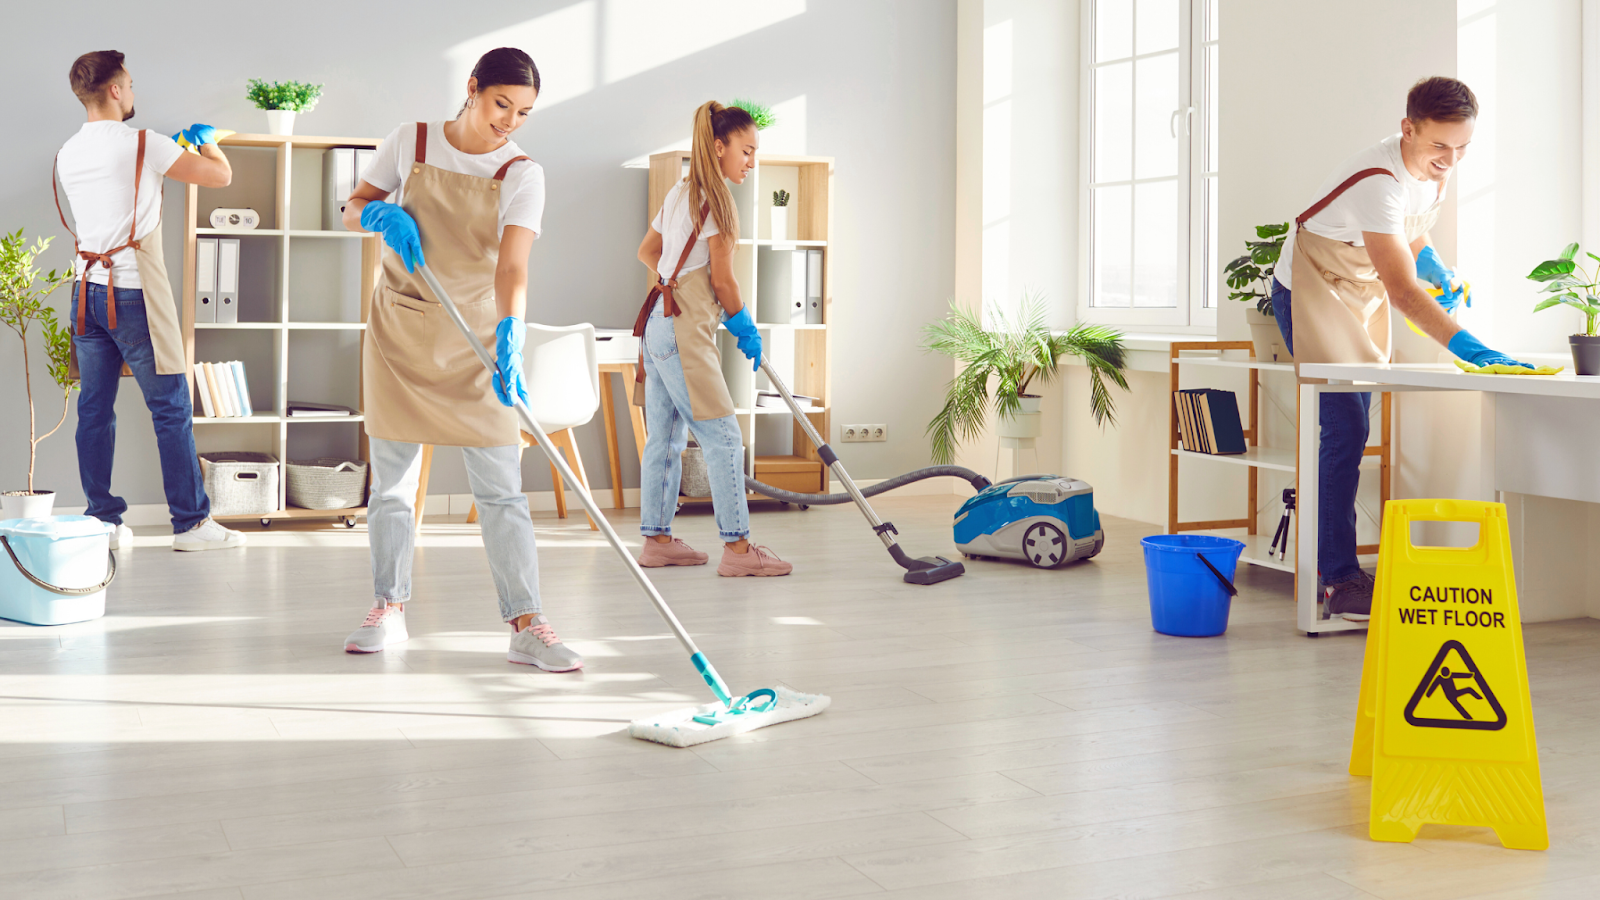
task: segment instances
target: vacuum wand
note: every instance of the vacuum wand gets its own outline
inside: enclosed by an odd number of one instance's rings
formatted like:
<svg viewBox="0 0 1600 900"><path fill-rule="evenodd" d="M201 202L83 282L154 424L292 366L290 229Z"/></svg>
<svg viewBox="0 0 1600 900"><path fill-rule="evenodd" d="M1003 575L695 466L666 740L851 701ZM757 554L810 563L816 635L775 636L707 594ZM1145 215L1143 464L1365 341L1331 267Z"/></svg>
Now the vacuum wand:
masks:
<svg viewBox="0 0 1600 900"><path fill-rule="evenodd" d="M594 499L572 471L563 454L559 453L521 398L516 397L515 406L523 430L533 437L568 486L579 498L583 506L606 540L624 560L630 572L683 646L691 654L691 661L713 692L724 705L732 703L733 698L722 679L711 666L633 556L625 547ZM417 268L427 285L483 364L492 372L499 372L495 359L467 324L454 304L429 268L424 264Z"/></svg>

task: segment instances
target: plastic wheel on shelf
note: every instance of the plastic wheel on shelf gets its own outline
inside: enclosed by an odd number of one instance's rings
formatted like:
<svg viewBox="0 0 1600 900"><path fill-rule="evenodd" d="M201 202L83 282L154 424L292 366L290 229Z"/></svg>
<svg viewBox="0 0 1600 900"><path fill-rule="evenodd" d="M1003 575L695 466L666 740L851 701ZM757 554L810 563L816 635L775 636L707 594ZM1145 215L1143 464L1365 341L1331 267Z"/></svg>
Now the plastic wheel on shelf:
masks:
<svg viewBox="0 0 1600 900"><path fill-rule="evenodd" d="M260 526L264 528L269 528L271 524L272 520L266 517L259 518Z"/></svg>
<svg viewBox="0 0 1600 900"><path fill-rule="evenodd" d="M347 529L353 529L356 525L356 517L352 516L348 516L344 518L344 524Z"/></svg>
<svg viewBox="0 0 1600 900"><path fill-rule="evenodd" d="M1066 556L1066 544L1065 535L1055 526L1039 521L1026 530L1022 543L1024 557L1033 565L1040 568L1052 568L1060 564Z"/></svg>

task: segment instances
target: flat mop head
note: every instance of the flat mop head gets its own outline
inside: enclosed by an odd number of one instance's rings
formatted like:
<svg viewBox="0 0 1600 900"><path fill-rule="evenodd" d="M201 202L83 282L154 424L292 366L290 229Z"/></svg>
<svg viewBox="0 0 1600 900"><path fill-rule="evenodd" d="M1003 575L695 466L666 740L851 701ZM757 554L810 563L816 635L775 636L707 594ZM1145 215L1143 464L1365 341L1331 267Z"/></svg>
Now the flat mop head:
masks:
<svg viewBox="0 0 1600 900"><path fill-rule="evenodd" d="M781 686L772 689L776 696L770 707L758 712L729 713L722 702L712 702L699 707L677 710L657 716L633 721L628 728L631 737L681 748L700 744L771 725L816 715L827 709L831 702L829 696L800 693Z"/></svg>

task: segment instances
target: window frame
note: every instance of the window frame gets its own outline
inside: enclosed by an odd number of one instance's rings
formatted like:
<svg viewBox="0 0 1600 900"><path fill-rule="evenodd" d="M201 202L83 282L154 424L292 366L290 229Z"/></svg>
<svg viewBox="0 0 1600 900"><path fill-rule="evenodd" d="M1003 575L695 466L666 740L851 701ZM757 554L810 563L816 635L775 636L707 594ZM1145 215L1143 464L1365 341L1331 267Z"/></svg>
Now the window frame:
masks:
<svg viewBox="0 0 1600 900"><path fill-rule="evenodd" d="M1177 305L1163 308L1107 307L1092 305L1095 277L1095 200L1094 163L1095 69L1095 17L1100 0L1084 0L1080 12L1081 56L1079 95L1079 283L1077 321L1182 334L1214 334L1216 329L1216 296L1220 296L1220 273L1207 273L1211 241L1206 191L1207 176L1218 176L1215 169L1206 169L1210 122L1205 48L1208 43L1206 29L1209 14L1218 0L1179 0L1180 31L1179 56L1179 106L1174 115L1185 129L1178 147L1178 194L1185 202L1178 215ZM1127 58L1136 60L1157 54L1134 54ZM1215 296L1207 306L1208 287ZM1126 183L1135 184L1145 179L1129 178Z"/></svg>

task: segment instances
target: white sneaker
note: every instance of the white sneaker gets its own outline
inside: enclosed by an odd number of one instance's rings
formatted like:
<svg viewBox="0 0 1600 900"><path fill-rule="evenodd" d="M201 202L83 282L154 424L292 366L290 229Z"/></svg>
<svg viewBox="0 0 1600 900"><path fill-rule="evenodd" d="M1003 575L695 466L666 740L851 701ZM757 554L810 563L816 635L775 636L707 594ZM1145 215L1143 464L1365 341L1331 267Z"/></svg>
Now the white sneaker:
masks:
<svg viewBox="0 0 1600 900"><path fill-rule="evenodd" d="M130 549L133 547L133 533L131 528L125 524L118 524L111 534L109 548L114 551L126 547Z"/></svg>
<svg viewBox="0 0 1600 900"><path fill-rule="evenodd" d="M175 536L173 543L173 551L198 551L230 548L244 545L247 537L240 532L228 529L209 517L187 532Z"/></svg>
<svg viewBox="0 0 1600 900"><path fill-rule="evenodd" d="M409 636L406 627L403 609L378 600L369 612L362 626L345 639L345 651L352 653L373 653L383 651L387 645L406 642Z"/></svg>
<svg viewBox="0 0 1600 900"><path fill-rule="evenodd" d="M534 666L548 672L568 672L583 668L583 660L581 656L564 645L554 631L547 619L542 615L535 615L526 628L512 636L508 656L510 662Z"/></svg>

